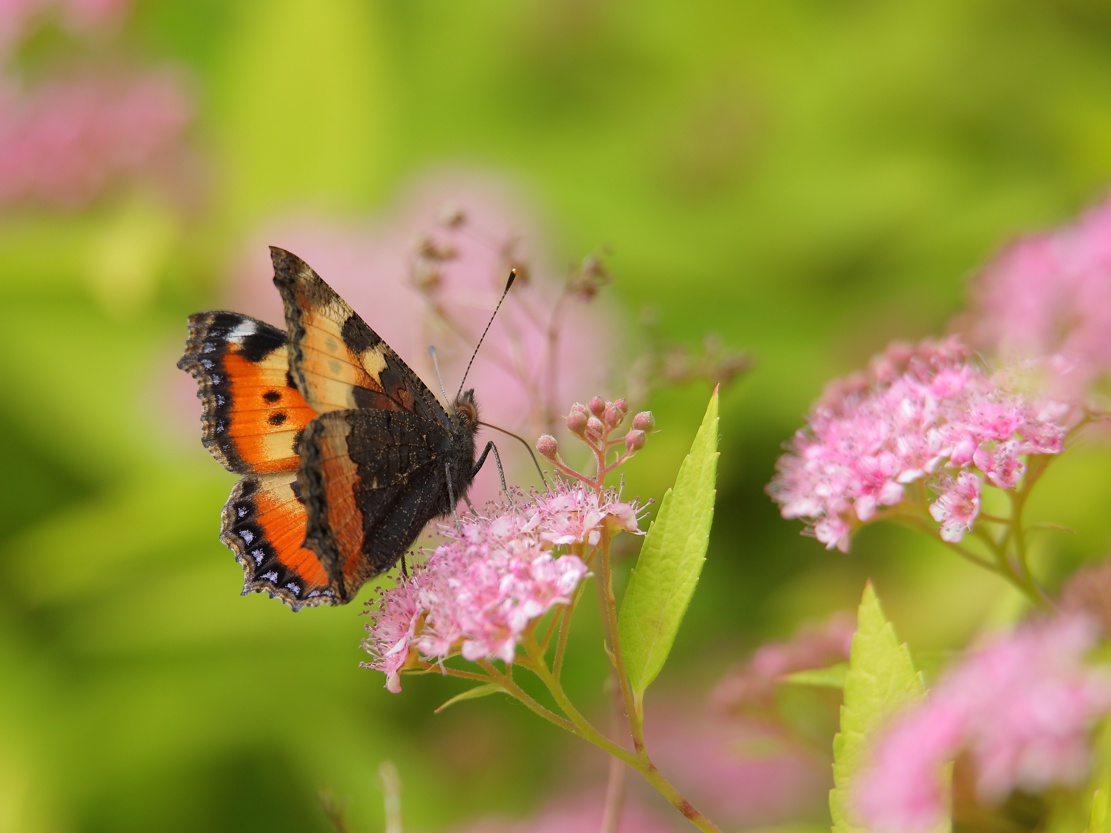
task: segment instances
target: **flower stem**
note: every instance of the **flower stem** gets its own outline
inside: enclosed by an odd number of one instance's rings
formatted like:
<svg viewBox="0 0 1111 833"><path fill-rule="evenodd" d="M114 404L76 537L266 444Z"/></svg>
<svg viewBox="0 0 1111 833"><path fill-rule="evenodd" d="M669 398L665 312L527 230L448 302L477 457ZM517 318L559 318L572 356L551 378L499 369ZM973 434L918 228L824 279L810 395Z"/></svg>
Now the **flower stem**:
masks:
<svg viewBox="0 0 1111 833"><path fill-rule="evenodd" d="M640 706L633 692L624 661L620 640L610 555L609 534L603 534L600 546L600 564L603 611L603 615L609 652L620 687L626 715L635 750L638 754L644 751L645 745L643 733L643 716Z"/></svg>
<svg viewBox="0 0 1111 833"><path fill-rule="evenodd" d="M477 660L480 666L484 668L491 680L498 684L508 693L539 716L560 727L575 734L580 734L577 724L566 718L556 714L541 704L524 691L508 674L501 673L487 660Z"/></svg>

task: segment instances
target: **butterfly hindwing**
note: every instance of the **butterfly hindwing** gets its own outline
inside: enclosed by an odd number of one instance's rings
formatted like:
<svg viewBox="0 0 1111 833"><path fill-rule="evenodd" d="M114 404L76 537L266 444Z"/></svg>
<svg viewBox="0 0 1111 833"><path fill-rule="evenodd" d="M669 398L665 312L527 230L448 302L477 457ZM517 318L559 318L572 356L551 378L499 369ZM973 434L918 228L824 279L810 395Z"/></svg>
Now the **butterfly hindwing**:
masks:
<svg viewBox="0 0 1111 833"><path fill-rule="evenodd" d="M236 484L223 510L221 539L234 553L243 568L245 578L243 592L261 591L284 601L294 609L324 603L335 604L337 600L328 571L316 553L304 546L307 518L305 507L300 498L296 474L289 472L244 478Z"/></svg>
<svg viewBox="0 0 1111 833"><path fill-rule="evenodd" d="M189 336L184 354L177 365L198 380L200 397L203 404L202 441L215 458L229 470L241 474L297 470L299 463L294 444L300 432L316 414L290 381L285 332L245 315L229 312L204 312L189 317Z"/></svg>

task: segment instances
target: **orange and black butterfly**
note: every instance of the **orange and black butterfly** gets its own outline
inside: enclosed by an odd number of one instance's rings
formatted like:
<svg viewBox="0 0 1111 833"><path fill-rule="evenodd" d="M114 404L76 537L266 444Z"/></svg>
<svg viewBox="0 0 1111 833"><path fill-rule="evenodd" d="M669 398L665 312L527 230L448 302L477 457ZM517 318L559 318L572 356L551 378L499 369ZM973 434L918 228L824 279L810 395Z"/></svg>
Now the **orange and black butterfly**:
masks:
<svg viewBox="0 0 1111 833"><path fill-rule="evenodd" d="M284 299L285 331L240 313L213 311L191 315L185 352L177 366L196 378L203 406L202 441L214 457L230 471L242 475L223 509L221 539L235 554L245 573L243 593L263 591L294 608L350 602L363 582L393 567L432 518L453 513L456 502L464 497L491 448L490 442L476 460L477 409L472 390L462 391L446 410L403 360L300 257L271 246L275 283Z"/></svg>

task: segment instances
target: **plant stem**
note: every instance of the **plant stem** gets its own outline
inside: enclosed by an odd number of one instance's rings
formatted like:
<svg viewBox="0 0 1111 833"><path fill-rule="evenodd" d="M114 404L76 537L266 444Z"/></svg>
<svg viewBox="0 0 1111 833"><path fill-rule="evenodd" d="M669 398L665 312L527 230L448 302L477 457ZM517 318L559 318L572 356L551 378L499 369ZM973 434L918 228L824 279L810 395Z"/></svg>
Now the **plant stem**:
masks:
<svg viewBox="0 0 1111 833"><path fill-rule="evenodd" d="M640 706L634 694L624 661L619 634L616 600L613 588L613 580L610 556L610 535L603 535L600 545L600 557L603 616L611 659L620 687L626 715L635 751L640 754L645 748L643 732L643 717Z"/></svg>
<svg viewBox="0 0 1111 833"><path fill-rule="evenodd" d="M542 705L528 694L508 675L500 672L487 660L477 660L478 664L485 669L491 680L500 685L508 693L539 716L560 727L575 734L580 734L579 729L576 723L558 715Z"/></svg>

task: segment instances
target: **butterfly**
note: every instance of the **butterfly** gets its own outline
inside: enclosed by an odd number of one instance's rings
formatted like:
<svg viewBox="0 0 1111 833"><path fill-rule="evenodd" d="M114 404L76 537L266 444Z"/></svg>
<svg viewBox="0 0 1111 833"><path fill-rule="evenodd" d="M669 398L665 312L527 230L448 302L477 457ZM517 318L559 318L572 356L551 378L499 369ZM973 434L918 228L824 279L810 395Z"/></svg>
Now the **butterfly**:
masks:
<svg viewBox="0 0 1111 833"><path fill-rule="evenodd" d="M231 472L242 475L224 507L220 537L244 569L243 593L264 592L297 610L307 606L348 603L367 580L393 567L431 519L453 513L494 445L491 441L476 460L476 433L480 424L473 390L462 391L446 409L389 345L304 261L281 248L271 247L275 282L284 302L285 331L238 312L210 311L191 315L185 351L177 366L196 378L203 407L201 440L212 456Z"/></svg>

